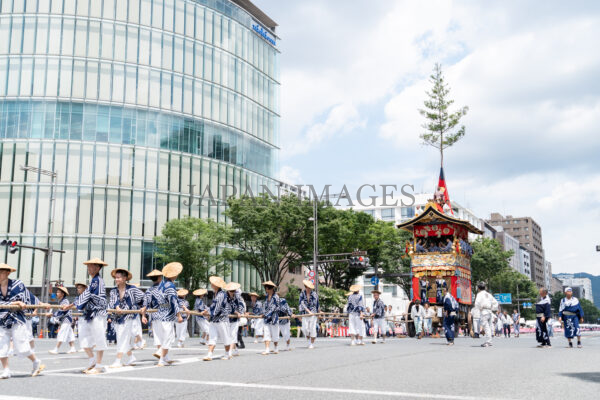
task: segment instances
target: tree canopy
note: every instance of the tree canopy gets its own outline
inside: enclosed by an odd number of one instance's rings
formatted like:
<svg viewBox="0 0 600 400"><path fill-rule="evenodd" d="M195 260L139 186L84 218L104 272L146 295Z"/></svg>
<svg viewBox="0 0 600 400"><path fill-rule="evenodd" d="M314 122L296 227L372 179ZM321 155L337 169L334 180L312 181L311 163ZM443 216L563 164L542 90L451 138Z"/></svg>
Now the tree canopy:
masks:
<svg viewBox="0 0 600 400"><path fill-rule="evenodd" d="M475 286L478 282L482 281L489 285L492 278L509 269L509 260L513 253L512 251L504 251L500 243L492 238L481 237L472 242L473 254L471 260L471 266L472 282Z"/></svg>

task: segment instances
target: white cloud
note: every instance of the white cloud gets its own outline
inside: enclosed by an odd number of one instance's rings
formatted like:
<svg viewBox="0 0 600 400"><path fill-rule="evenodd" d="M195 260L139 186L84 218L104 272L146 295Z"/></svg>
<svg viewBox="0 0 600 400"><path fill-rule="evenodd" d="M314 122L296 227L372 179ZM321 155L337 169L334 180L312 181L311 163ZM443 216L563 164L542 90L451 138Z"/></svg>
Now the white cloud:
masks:
<svg viewBox="0 0 600 400"><path fill-rule="evenodd" d="M293 185L302 184L303 182L300 171L297 169L287 165L283 165L280 169L278 177L279 180L285 183Z"/></svg>

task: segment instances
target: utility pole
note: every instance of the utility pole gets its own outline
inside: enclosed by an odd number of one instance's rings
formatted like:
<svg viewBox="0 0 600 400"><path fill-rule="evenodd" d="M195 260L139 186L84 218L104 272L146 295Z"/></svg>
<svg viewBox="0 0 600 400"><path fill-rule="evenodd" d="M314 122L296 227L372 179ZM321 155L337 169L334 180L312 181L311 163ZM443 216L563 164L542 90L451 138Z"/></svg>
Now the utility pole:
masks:
<svg viewBox="0 0 600 400"><path fill-rule="evenodd" d="M32 246L28 247L44 251L44 264L43 271L41 297L43 303L48 303L49 299L49 292L50 278L52 267L53 254L55 251L53 248L53 234L54 224L55 202L55 183L57 175L55 171L46 170L30 166L20 166L20 169L26 172L31 172L36 173L39 175L45 175L51 178L50 194L49 215L47 230L47 239L46 248ZM45 324L46 317L42 316L40 320L40 324L42 331Z"/></svg>
<svg viewBox="0 0 600 400"><path fill-rule="evenodd" d="M516 286L517 302L518 312L520 316L520 304L519 291L519 287L517 282Z"/></svg>

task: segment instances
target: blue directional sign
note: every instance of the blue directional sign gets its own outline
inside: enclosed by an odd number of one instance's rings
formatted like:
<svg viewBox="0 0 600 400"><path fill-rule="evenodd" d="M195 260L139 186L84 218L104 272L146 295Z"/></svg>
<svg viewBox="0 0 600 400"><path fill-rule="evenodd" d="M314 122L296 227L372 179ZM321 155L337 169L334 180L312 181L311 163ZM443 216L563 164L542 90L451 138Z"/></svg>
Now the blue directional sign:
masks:
<svg viewBox="0 0 600 400"><path fill-rule="evenodd" d="M510 293L501 293L497 294L494 294L494 296L500 305L501 304L512 304L512 294Z"/></svg>
<svg viewBox="0 0 600 400"><path fill-rule="evenodd" d="M373 276L370 281L372 285L377 286L379 282L379 278L375 276Z"/></svg>

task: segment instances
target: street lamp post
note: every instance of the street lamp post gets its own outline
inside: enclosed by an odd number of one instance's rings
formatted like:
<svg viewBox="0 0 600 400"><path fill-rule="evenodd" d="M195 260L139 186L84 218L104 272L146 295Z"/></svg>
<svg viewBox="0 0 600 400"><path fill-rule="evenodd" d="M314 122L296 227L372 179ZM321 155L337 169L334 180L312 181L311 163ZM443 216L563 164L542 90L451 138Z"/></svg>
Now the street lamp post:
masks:
<svg viewBox="0 0 600 400"><path fill-rule="evenodd" d="M31 172L36 173L39 175L45 175L51 178L50 196L49 215L47 235L47 245L45 250L44 248L44 261L41 296L43 303L48 303L49 299L49 292L50 276L52 268L52 262L54 250L53 245L54 213L55 215L55 198L54 194L55 190L55 181L58 174L54 171L46 170L30 166L21 166L20 169L26 172ZM46 316L42 316L40 321L42 332L45 325Z"/></svg>

